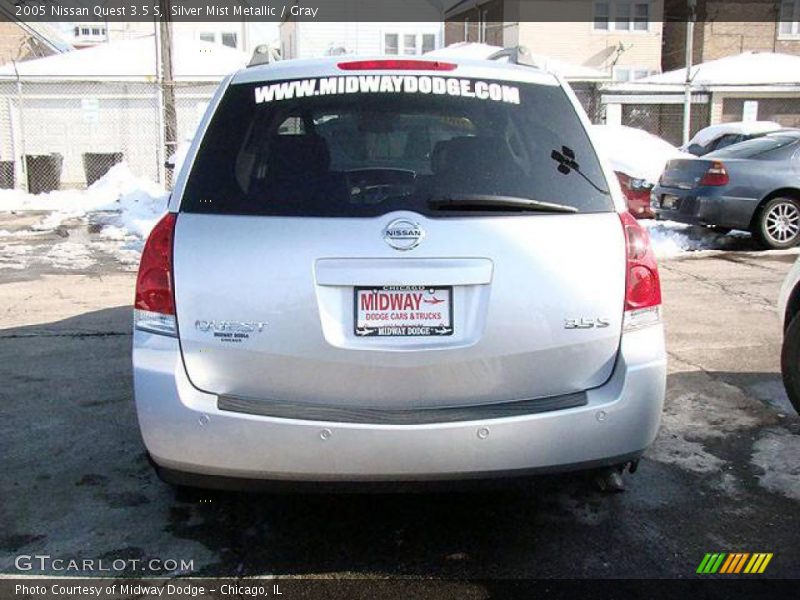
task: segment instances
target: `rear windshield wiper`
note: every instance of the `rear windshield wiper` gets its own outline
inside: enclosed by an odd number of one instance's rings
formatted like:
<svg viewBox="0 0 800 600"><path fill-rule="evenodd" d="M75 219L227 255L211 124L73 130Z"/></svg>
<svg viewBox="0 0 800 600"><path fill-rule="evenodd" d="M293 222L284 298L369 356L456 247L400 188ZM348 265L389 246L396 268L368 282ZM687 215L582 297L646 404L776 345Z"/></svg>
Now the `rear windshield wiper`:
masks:
<svg viewBox="0 0 800 600"><path fill-rule="evenodd" d="M526 198L511 196L476 194L452 194L445 197L429 199L428 204L432 210L448 210L457 211L461 210L488 211L523 211L561 213L577 213L578 209L574 207L560 204L547 202Z"/></svg>

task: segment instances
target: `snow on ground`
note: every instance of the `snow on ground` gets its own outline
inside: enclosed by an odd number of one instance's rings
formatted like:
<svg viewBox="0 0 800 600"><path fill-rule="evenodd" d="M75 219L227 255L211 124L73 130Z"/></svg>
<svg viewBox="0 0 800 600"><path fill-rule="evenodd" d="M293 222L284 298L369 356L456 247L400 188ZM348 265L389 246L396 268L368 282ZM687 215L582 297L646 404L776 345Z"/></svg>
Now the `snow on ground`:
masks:
<svg viewBox="0 0 800 600"><path fill-rule="evenodd" d="M0 190L0 211L21 214L28 212L45 214L28 228L12 231L6 229L0 230L0 268L23 268L28 264L36 262L66 269L85 269L96 262L92 255L96 250L113 256L120 263L130 265L135 264L147 235L166 209L168 195L161 186L149 180L135 176L124 162L113 166L106 175L85 190L62 190L34 196L18 190ZM34 256L32 249L20 244L26 238L33 243L36 237L56 233L62 234L60 230L67 221L74 227L68 232L63 232L69 239L54 244L45 253Z"/></svg>
<svg viewBox="0 0 800 600"><path fill-rule="evenodd" d="M751 235L747 232L733 231L727 234L717 233L710 229L698 227L670 221L658 221L649 219L639 221L648 231L655 254L659 258L670 258L689 252L705 250L717 250L748 249Z"/></svg>
<svg viewBox="0 0 800 600"><path fill-rule="evenodd" d="M106 225L114 226L140 239L145 238L160 216L166 210L167 194L161 186L146 179L136 177L124 162L111 168L106 175L85 190L70 190L56 191L46 194L33 195L17 190L0 190L0 211L51 211L41 221L32 227L32 231L51 231L68 219L85 217L90 214L106 212L112 215L106 220Z"/></svg>
<svg viewBox="0 0 800 600"><path fill-rule="evenodd" d="M168 195L160 185L134 175L125 163L115 166L101 179L85 191L67 190L38 195L32 195L16 190L0 190L0 214L12 212L23 218L29 212L31 225L24 228L9 226L6 218L0 231L0 269L24 269L30 265L42 264L61 269L82 270L96 264L98 255L110 255L117 263L132 268L136 267L144 241L152 228L166 210ZM668 221L642 220L641 224L648 230L657 257L664 259L702 250L755 250L748 233L735 231L725 235L710 230Z"/></svg>

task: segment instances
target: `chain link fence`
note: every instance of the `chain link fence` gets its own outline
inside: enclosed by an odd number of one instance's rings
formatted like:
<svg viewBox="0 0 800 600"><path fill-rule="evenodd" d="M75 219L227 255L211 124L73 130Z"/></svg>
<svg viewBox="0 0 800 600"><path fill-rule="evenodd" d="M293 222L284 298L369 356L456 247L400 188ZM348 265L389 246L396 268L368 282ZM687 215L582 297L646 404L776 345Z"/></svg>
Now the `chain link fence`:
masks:
<svg viewBox="0 0 800 600"><path fill-rule="evenodd" d="M774 121L785 127L800 128L800 97L784 97L742 96L744 97L725 97L722 101L722 122L728 122L741 121L747 113L761 121Z"/></svg>
<svg viewBox="0 0 800 600"><path fill-rule="evenodd" d="M0 80L0 189L18 189L37 194L60 189L84 189L98 180L116 163L125 162L134 174L167 185L171 179L163 164L177 148L164 149L164 110L161 84L117 77L112 81L90 81L62 76L56 79L30 81ZM683 104L677 103L624 103L621 107L621 124L646 130L677 146L682 143ZM722 98L721 122L741 121L746 111L756 109L758 120L774 120L787 127L800 127L800 97L747 97L739 96ZM190 140L217 86L217 81L173 82L177 123L177 146ZM603 103L600 87L597 83L573 83L572 87L592 122L605 122L607 105ZM691 134L711 123L711 102L693 103L691 118Z"/></svg>
<svg viewBox="0 0 800 600"><path fill-rule="evenodd" d="M127 81L121 76L112 81L84 81L62 76L58 80L40 81L0 81L0 188L25 190L36 194L61 189L83 189L93 184L114 165L124 161L135 175L166 184L165 161L175 149L164 150L162 86L155 82ZM216 82L174 82L177 120L177 145L191 138L217 86Z"/></svg>
<svg viewBox="0 0 800 600"><path fill-rule="evenodd" d="M684 108L683 104L623 104L621 125L642 129L663 139L675 146L681 146L683 142L683 122ZM694 103L691 108L690 129L690 138L697 132L710 124L710 105L706 103Z"/></svg>
<svg viewBox="0 0 800 600"><path fill-rule="evenodd" d="M604 107L601 103L601 94L597 83L591 82L571 82L570 86L586 113L589 119L592 123L597 124L604 122L605 113Z"/></svg>

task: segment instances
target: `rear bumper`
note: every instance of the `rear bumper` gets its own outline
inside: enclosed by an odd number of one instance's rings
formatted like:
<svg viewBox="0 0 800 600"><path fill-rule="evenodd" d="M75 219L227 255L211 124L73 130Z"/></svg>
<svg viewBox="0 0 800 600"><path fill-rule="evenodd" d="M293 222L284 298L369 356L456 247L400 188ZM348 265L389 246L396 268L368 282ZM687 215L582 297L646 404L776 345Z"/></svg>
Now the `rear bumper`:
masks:
<svg viewBox="0 0 800 600"><path fill-rule="evenodd" d="M656 186L652 194L656 201L652 206L652 210L657 219L670 220L693 225L729 227L735 229L748 229L754 212L758 203L756 199L726 195L721 194L725 188L701 187L690 190L685 190ZM665 209L660 206L661 198L665 193L679 197L679 203L676 209Z"/></svg>
<svg viewBox="0 0 800 600"><path fill-rule="evenodd" d="M624 334L614 374L605 385L587 392L588 402L583 406L535 414L473 421L406 425L339 423L280 418L221 411L217 408L217 396L196 390L186 377L176 339L135 331L133 355L135 398L143 440L154 462L173 480L202 485L205 479L212 487L229 479L321 482L396 481L426 481L442 479L482 479L508 475L572 470L614 464L639 455L654 439L658 429L665 390L666 362L662 326Z"/></svg>

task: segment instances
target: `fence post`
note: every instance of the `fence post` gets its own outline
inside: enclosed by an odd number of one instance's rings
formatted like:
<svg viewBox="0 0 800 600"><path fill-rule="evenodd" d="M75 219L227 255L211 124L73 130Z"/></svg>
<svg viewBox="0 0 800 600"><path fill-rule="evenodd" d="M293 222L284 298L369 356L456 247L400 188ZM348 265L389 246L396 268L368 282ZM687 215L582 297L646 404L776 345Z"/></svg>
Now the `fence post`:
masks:
<svg viewBox="0 0 800 600"><path fill-rule="evenodd" d="M159 0L162 13L159 21L160 39L160 57L161 91L162 101L164 153L166 158L175 153L177 146L177 119L175 101L175 83L173 74L172 51L171 0ZM172 182L171 171L165 171L164 186L170 189Z"/></svg>
<svg viewBox="0 0 800 600"><path fill-rule="evenodd" d="M164 121L163 100L161 91L162 87L161 50L160 29L158 21L154 19L155 61L155 65L156 80L154 88L156 119L156 125L157 129L156 134L157 141L156 156L156 175L158 183L165 183L166 170L165 166L166 156L164 156Z"/></svg>
<svg viewBox="0 0 800 600"><path fill-rule="evenodd" d="M15 178L17 182L15 187L23 191L28 191L25 139L23 95L22 84L19 73L17 70L15 61L12 61L16 76L17 98L17 107L19 138L19 148L17 148L17 144L14 140L14 156L19 158L15 162ZM12 128L12 137L14 130L13 125Z"/></svg>
<svg viewBox="0 0 800 600"><path fill-rule="evenodd" d="M693 47L695 15L696 0L687 0L690 13L686 23L685 58L684 108L683 115L683 120L682 143L685 147L689 143L691 132L691 104L692 100L691 96L692 80L691 69L693 61Z"/></svg>

